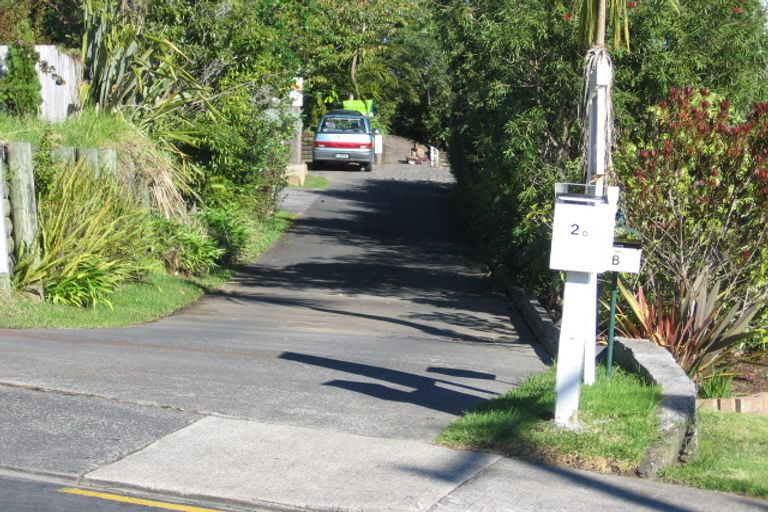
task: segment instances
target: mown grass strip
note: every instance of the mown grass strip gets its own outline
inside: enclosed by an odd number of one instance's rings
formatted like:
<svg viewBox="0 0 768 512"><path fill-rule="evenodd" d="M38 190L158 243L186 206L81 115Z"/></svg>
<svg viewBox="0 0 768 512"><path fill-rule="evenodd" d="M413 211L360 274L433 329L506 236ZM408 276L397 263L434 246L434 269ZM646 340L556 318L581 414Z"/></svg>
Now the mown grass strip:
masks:
<svg viewBox="0 0 768 512"><path fill-rule="evenodd" d="M647 447L658 438L655 410L660 398L660 389L647 385L637 376L620 371L615 372L612 378L607 378L604 369L600 369L595 386L583 386L580 410L580 427L575 430L557 428L552 421L555 401L554 388L555 375L553 370L531 377L515 389L487 403L448 426L437 439L439 443L449 446L495 452L504 455L604 472L633 474L640 463Z"/></svg>
<svg viewBox="0 0 768 512"><path fill-rule="evenodd" d="M330 184L329 180L323 176L311 175L311 174L306 176L304 184L300 188L318 190L324 190L329 188Z"/></svg>
<svg viewBox="0 0 768 512"><path fill-rule="evenodd" d="M231 268L220 268L202 278L187 278L160 272L151 274L142 282L127 284L110 297L112 308L99 303L94 307L84 308L46 303L35 303L28 300L19 299L0 304L0 328L95 328L116 327L146 323L169 315L223 285L236 271ZM248 249L248 253L253 259L274 243L290 225L293 214L280 212L274 219L266 223Z"/></svg>
<svg viewBox="0 0 768 512"><path fill-rule="evenodd" d="M701 410L697 414L700 443L698 457L685 465L669 469L664 474L664 478L671 481L708 489L739 493L768 499L768 418L746 414Z"/></svg>

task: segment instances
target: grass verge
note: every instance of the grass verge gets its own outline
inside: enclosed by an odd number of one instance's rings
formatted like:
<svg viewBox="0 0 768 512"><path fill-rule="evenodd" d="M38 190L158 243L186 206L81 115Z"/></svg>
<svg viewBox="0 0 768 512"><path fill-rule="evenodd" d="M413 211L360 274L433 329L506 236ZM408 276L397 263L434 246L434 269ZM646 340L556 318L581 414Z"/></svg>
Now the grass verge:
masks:
<svg viewBox="0 0 768 512"><path fill-rule="evenodd" d="M451 424L438 436L438 442L451 447L488 451L543 462L597 471L625 474L634 474L648 446L658 438L655 410L660 398L660 389L647 385L638 377L619 370L609 379L601 367L595 385L582 387L580 411L580 427L576 430L568 430L556 427L552 422L555 399L554 389L555 377L554 369L527 379L517 388L485 404Z"/></svg>
<svg viewBox="0 0 768 512"><path fill-rule="evenodd" d="M77 116L68 118L65 122L52 124L40 119L22 118L0 114L0 137L8 140L29 142L34 145L39 145L47 130L50 130L56 142L67 146L104 148L119 145L134 143L141 138L131 126L116 116L98 113L92 110L86 109Z"/></svg>
<svg viewBox="0 0 768 512"><path fill-rule="evenodd" d="M19 299L9 303L0 303L0 328L95 328L116 327L146 323L169 315L223 285L234 273L235 269L221 268L202 278L187 278L160 272L152 274L143 282L126 284L111 297L112 309L101 304L88 308L84 308L46 303L34 303L28 300ZM253 259L276 241L289 226L294 215L282 212L265 225L249 246L249 254Z"/></svg>
<svg viewBox="0 0 768 512"><path fill-rule="evenodd" d="M745 414L700 410L697 415L700 440L699 452L696 459L682 466L669 469L664 474L664 478L670 481L708 489L740 493L768 499L768 418Z"/></svg>
<svg viewBox="0 0 768 512"><path fill-rule="evenodd" d="M326 178L322 176L310 175L306 176L304 184L299 188L319 190L324 190L330 187L330 181Z"/></svg>

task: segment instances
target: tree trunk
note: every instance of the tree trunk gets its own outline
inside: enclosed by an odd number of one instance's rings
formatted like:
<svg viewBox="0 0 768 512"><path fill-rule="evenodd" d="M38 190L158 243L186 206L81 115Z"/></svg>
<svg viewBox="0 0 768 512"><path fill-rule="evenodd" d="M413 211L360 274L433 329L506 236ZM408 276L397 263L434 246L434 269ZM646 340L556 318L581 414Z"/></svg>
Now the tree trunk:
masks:
<svg viewBox="0 0 768 512"><path fill-rule="evenodd" d="M359 58L360 50L359 48L354 50L351 66L350 73L350 77L354 90L355 96L357 99L361 99L361 97L357 80L357 69Z"/></svg>
<svg viewBox="0 0 768 512"><path fill-rule="evenodd" d="M595 45L601 47L605 46L606 25L607 9L606 0L599 0L598 7L598 21L597 28Z"/></svg>

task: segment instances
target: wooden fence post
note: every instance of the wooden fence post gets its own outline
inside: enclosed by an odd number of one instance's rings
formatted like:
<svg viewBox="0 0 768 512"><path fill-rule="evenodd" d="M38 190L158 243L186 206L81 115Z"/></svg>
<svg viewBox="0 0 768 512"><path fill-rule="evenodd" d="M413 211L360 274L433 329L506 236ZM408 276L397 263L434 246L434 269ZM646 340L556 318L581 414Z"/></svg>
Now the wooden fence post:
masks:
<svg viewBox="0 0 768 512"><path fill-rule="evenodd" d="M101 171L105 171L112 175L112 176L117 177L117 151L114 149L99 149L99 162Z"/></svg>
<svg viewBox="0 0 768 512"><path fill-rule="evenodd" d="M8 163L10 178L10 195L15 239L16 253L18 254L20 250L29 251L35 251L39 255L39 251L35 244L38 231L37 209L33 170L32 149L30 144L23 142L13 142L8 145Z"/></svg>
<svg viewBox="0 0 768 512"><path fill-rule="evenodd" d="M11 288L10 282L11 270L9 254L13 246L11 242L8 238L11 233L12 228L9 217L10 213L10 204L7 198L7 188L5 173L5 146L0 143L0 294L6 294Z"/></svg>
<svg viewBox="0 0 768 512"><path fill-rule="evenodd" d="M77 161L88 168L95 172L100 172L99 150L94 148L77 148Z"/></svg>
<svg viewBox="0 0 768 512"><path fill-rule="evenodd" d="M57 146L52 149L52 154L55 161L63 165L68 168L72 168L76 163L76 151L74 147Z"/></svg>

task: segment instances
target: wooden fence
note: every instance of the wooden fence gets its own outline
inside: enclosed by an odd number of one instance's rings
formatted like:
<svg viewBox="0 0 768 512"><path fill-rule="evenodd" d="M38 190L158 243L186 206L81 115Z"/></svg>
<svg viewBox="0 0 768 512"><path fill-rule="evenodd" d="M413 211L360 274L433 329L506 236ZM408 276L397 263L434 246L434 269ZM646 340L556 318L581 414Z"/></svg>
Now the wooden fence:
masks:
<svg viewBox="0 0 768 512"><path fill-rule="evenodd" d="M0 141L0 214L0 287L0 291L9 289L9 282L13 272L14 257L22 247L31 248L38 242L37 196L34 183L34 148L27 142L15 142L7 143ZM53 158L68 166L73 166L79 163L116 176L118 162L116 149L105 149L58 147L53 150Z"/></svg>
<svg viewBox="0 0 768 512"><path fill-rule="evenodd" d="M83 69L79 60L67 54L62 53L53 45L36 45L35 49L39 55L39 60L37 66L38 78L40 82L43 101L40 108L40 115L43 119L53 122L60 122L79 109L79 100ZM8 71L5 65L8 50L8 46L0 46L0 78Z"/></svg>

